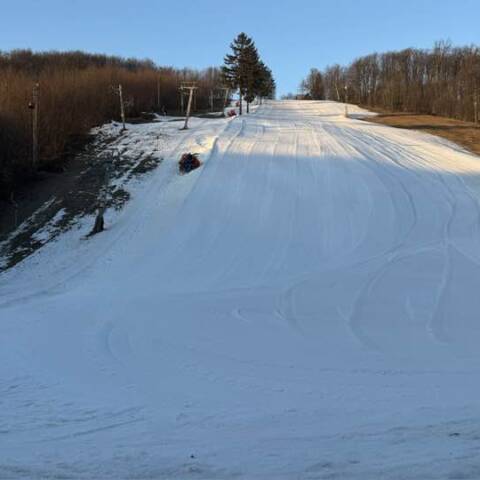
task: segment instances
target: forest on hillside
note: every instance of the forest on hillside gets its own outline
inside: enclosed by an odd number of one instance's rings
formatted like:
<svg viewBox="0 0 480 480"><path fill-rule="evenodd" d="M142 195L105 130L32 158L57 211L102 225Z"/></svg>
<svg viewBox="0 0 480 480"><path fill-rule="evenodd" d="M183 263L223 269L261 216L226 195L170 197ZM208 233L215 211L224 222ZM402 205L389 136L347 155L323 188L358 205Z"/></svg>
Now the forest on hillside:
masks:
<svg viewBox="0 0 480 480"><path fill-rule="evenodd" d="M360 105L392 111L439 115L474 122L479 120L478 105L480 81L480 48L476 46L454 47L449 42L437 42L431 50L409 48L404 50L382 53L375 53L358 58L347 66L333 65L322 70L312 69L300 85L300 97L310 99L324 99L355 103Z"/></svg>
<svg viewBox="0 0 480 480"><path fill-rule="evenodd" d="M122 103L126 117L138 117L145 113L155 112L181 115L185 113L187 100L182 84L195 84L192 106L193 113L223 110L228 92L238 91L248 104L256 97L272 97L276 90L271 70L261 60L254 41L242 32L231 44L231 53L226 55L224 67L211 67L201 70L158 66L150 60L140 60L86 53L79 51L34 53L30 50L0 51L0 200L9 198L12 192L43 169L60 170L70 146L93 127L112 120L120 120Z"/></svg>
<svg viewBox="0 0 480 480"><path fill-rule="evenodd" d="M68 143L80 135L86 134L92 127L113 119L120 119L118 84L122 85L126 117L137 117L143 112L156 112L180 113L181 103L179 88L182 81L195 81L197 86L194 105L197 112L211 109L213 101L219 109L224 95L220 95L216 89L220 83L220 68L213 67L201 70L160 67L149 60L125 59L117 57L79 52L56 52L32 53L29 49L9 52L0 52L0 198L8 197L15 184L29 178L39 169L61 167ZM36 107L38 115L38 165L32 166L32 112ZM38 92L37 106L33 97L35 88Z"/></svg>

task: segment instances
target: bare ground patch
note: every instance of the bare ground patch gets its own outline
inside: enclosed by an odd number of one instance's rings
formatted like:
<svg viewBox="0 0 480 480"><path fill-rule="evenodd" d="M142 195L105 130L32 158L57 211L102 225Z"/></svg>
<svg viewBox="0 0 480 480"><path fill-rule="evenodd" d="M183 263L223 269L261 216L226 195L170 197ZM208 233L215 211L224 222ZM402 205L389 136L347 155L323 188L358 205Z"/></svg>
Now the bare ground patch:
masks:
<svg viewBox="0 0 480 480"><path fill-rule="evenodd" d="M480 128L473 123L439 116L407 113L382 113L376 116L370 116L364 120L375 123L406 129L423 131L449 140L459 145L476 154L480 155Z"/></svg>
<svg viewBox="0 0 480 480"><path fill-rule="evenodd" d="M100 198L107 196L107 208L121 209L130 198L128 184L132 179L140 177L156 168L163 159L151 150L143 151L138 136L133 136L129 140L129 131L122 135L118 129L109 129L106 133L101 131L85 141L79 149L69 157L63 172L41 172L36 180L15 193L16 206L9 202L0 202L0 272L11 267L21 261L71 227L82 217L94 214ZM150 140L161 146L164 135L157 132L146 132ZM15 214L17 219L15 226Z"/></svg>

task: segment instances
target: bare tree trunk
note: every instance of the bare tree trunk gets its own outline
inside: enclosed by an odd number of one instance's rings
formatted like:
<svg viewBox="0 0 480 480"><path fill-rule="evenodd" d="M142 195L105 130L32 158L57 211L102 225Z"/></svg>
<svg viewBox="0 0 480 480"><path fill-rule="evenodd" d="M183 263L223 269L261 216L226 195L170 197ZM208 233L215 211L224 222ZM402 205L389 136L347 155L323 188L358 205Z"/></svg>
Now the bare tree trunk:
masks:
<svg viewBox="0 0 480 480"><path fill-rule="evenodd" d="M239 97L239 115L242 115L242 94L240 90Z"/></svg>
<svg viewBox="0 0 480 480"><path fill-rule="evenodd" d="M477 85L475 81L474 94L474 123L477 124L479 119L478 116L478 100Z"/></svg>
<svg viewBox="0 0 480 480"><path fill-rule="evenodd" d="M337 101L339 102L341 101L339 92L337 83L335 81L335 88L337 97Z"/></svg>

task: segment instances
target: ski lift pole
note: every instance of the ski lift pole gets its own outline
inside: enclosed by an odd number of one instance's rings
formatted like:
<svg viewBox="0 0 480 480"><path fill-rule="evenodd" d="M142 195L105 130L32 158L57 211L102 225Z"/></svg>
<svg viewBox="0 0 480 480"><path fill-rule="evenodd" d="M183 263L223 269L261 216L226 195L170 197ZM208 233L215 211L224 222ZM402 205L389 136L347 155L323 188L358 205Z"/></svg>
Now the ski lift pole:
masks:
<svg viewBox="0 0 480 480"><path fill-rule="evenodd" d="M225 117L225 109L227 106L227 102L229 97L230 91L231 90L227 87L223 87L222 90L224 90L225 94L222 105L221 117Z"/></svg>
<svg viewBox="0 0 480 480"><path fill-rule="evenodd" d="M126 130L125 123L125 110L123 98L123 91L122 86L120 83L118 87L118 91L120 102L120 106L122 123L123 127L122 126L122 131L124 131Z"/></svg>
<svg viewBox="0 0 480 480"><path fill-rule="evenodd" d="M182 95L184 90L188 90L189 92L189 97L187 106L187 110L185 118L185 121L183 129L184 130L188 129L188 123L191 111L194 90L197 88L194 82L186 83L187 82L183 83L181 87L180 88L182 93Z"/></svg>
<svg viewBox="0 0 480 480"><path fill-rule="evenodd" d="M32 101L28 104L28 108L31 110L32 114L32 169L36 171L38 164L38 158L39 130L39 83L35 83L32 92Z"/></svg>

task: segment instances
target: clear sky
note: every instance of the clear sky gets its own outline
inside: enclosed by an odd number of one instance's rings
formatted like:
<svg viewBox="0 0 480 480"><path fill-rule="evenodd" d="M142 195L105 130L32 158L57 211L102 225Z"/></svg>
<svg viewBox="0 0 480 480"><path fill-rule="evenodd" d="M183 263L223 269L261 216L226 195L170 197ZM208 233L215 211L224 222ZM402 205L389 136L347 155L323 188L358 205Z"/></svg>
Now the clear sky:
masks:
<svg viewBox="0 0 480 480"><path fill-rule="evenodd" d="M345 64L358 56L374 52L411 47L429 48L437 40L449 40L456 45L480 43L480 0L181 0L0 0L0 49L30 48L34 50L60 50L79 49L88 51L151 59L162 65L201 67L221 64L230 42L237 33L244 31L254 38L261 55L274 72L280 94L296 90L301 79L311 67L322 68L331 63Z"/></svg>

